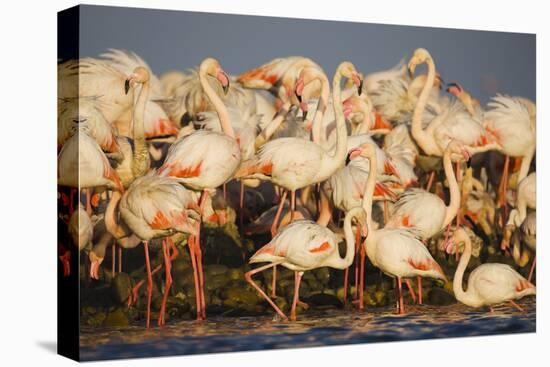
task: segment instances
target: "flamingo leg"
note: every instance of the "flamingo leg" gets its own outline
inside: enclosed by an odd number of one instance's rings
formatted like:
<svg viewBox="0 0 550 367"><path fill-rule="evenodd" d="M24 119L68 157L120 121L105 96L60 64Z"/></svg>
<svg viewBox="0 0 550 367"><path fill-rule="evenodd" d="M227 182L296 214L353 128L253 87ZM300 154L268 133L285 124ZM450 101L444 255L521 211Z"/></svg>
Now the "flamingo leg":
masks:
<svg viewBox="0 0 550 367"><path fill-rule="evenodd" d="M119 273L122 272L122 246L118 245L118 271Z"/></svg>
<svg viewBox="0 0 550 367"><path fill-rule="evenodd" d="M397 282L399 298L399 314L403 314L405 313L403 299L402 285L402 281L401 277L397 277Z"/></svg>
<svg viewBox="0 0 550 367"><path fill-rule="evenodd" d="M90 188L86 188L85 190L86 200L86 211L90 216L92 215L91 198L91 190Z"/></svg>
<svg viewBox="0 0 550 367"><path fill-rule="evenodd" d="M354 283L356 288L355 293L355 299L356 301L360 298L359 291L359 278L360 260L358 256L355 256L355 283ZM359 228L356 232L355 252L356 254L360 252L360 230Z"/></svg>
<svg viewBox="0 0 550 367"><path fill-rule="evenodd" d="M291 309L290 318L291 321L296 321L296 307L298 302L299 296L299 289L301 281L302 275L299 271L295 271L295 284L293 301Z"/></svg>
<svg viewBox="0 0 550 367"><path fill-rule="evenodd" d="M515 302L513 300L509 300L510 304L515 307L518 311L523 312L524 312L524 309Z"/></svg>
<svg viewBox="0 0 550 367"><path fill-rule="evenodd" d="M197 266L196 260L195 249L195 240L194 236L189 236L188 244L190 255L193 271L195 289L196 307L197 321L202 321L201 307L202 303L201 302L201 293L199 287L199 282Z"/></svg>
<svg viewBox="0 0 550 367"><path fill-rule="evenodd" d="M284 202L288 193L285 189L280 200L279 206L276 213L275 217L273 221L271 229L271 234L273 238L276 235L278 227L278 223L284 204Z"/></svg>
<svg viewBox="0 0 550 367"><path fill-rule="evenodd" d="M161 305L160 314L158 322L158 325L161 326L165 324L165 318L166 304L170 289L172 284L171 267L171 259L166 239L164 239L162 245L164 261L165 269L165 288L163 297Z"/></svg>
<svg viewBox="0 0 550 367"><path fill-rule="evenodd" d="M433 183L433 182L435 175L435 171L432 171L429 176L428 183L427 181L426 191L428 191L429 192Z"/></svg>
<svg viewBox="0 0 550 367"><path fill-rule="evenodd" d="M244 213L243 214L244 206L244 196L245 188L244 183L242 180L240 183L240 191L239 210L239 222L241 231L242 232L242 231L244 226L243 227L244 217L243 219ZM241 233L241 237L242 235L242 233Z"/></svg>
<svg viewBox="0 0 550 367"><path fill-rule="evenodd" d="M227 189L226 184L225 182L222 186L223 190L223 196L225 202L227 199Z"/></svg>
<svg viewBox="0 0 550 367"><path fill-rule="evenodd" d="M407 286L410 294L414 304L415 302L416 304L416 295L409 280L410 279L405 279L405 283Z"/></svg>
<svg viewBox="0 0 550 367"><path fill-rule="evenodd" d="M200 236L201 222L199 222L197 231L195 247L195 251L197 269L199 281L200 295L201 308L199 309L202 319L206 319L206 310L204 294L204 275L202 265L202 252L200 246ZM203 190L200 200L199 205L201 216L204 211L204 206L209 194L207 190Z"/></svg>
<svg viewBox="0 0 550 367"><path fill-rule="evenodd" d="M418 304L423 304L422 291L423 293L422 284L422 278L421 276L417 276L418 294Z"/></svg>
<svg viewBox="0 0 550 367"><path fill-rule="evenodd" d="M277 270L277 266L275 265L273 266L272 275L271 294L271 298L273 299L277 298L276 291L276 282Z"/></svg>
<svg viewBox="0 0 550 367"><path fill-rule="evenodd" d="M343 301L343 305L346 306L347 298L347 289L349 274L349 267L345 269L344 276L344 284Z"/></svg>
<svg viewBox="0 0 550 367"><path fill-rule="evenodd" d="M149 256L148 241L144 241L144 247L146 264L147 274L147 312L146 327L149 328L150 326L150 311L151 307L152 287L153 283L152 279L152 275L150 261Z"/></svg>
<svg viewBox="0 0 550 367"><path fill-rule="evenodd" d="M502 207L507 204L506 203L506 197L507 185L509 168L510 162L510 158L509 156L505 156L505 160L502 174L501 179L498 190L499 195L498 200L498 207Z"/></svg>
<svg viewBox="0 0 550 367"><path fill-rule="evenodd" d="M528 280L530 283L536 266L536 255L533 259L533 260L530 270L528 278Z"/></svg>
<svg viewBox="0 0 550 367"><path fill-rule="evenodd" d="M363 310L364 308L364 273L365 255L365 251L364 247L361 247L360 252L360 278L359 289L360 287L359 296L359 310Z"/></svg>
<svg viewBox="0 0 550 367"><path fill-rule="evenodd" d="M294 190L292 190L291 193L291 198L290 202L291 214L290 220L291 224L293 222L295 217L296 199L296 194Z"/></svg>
<svg viewBox="0 0 550 367"><path fill-rule="evenodd" d="M111 248L112 264L111 265L112 275L113 279L115 276L115 272L116 254L116 241L113 240L113 242Z"/></svg>
<svg viewBox="0 0 550 367"><path fill-rule="evenodd" d="M138 292L141 287L144 283L146 279L147 278L140 280L132 289L128 298L128 302L127 303L128 307L129 307L137 301L138 297ZM157 273L162 268L162 264L157 266L152 270L151 274L153 275Z"/></svg>
<svg viewBox="0 0 550 367"><path fill-rule="evenodd" d="M283 263L283 261L281 260L276 262L257 268L245 273L245 279L253 288L257 290L262 297L273 307L277 314L279 314L284 320L288 320L288 318L264 291L252 280L252 276L255 274L265 270L269 268Z"/></svg>
<svg viewBox="0 0 550 367"><path fill-rule="evenodd" d="M388 221L388 212L389 214L388 201L386 200L384 200L383 205L383 217L384 223L385 225Z"/></svg>

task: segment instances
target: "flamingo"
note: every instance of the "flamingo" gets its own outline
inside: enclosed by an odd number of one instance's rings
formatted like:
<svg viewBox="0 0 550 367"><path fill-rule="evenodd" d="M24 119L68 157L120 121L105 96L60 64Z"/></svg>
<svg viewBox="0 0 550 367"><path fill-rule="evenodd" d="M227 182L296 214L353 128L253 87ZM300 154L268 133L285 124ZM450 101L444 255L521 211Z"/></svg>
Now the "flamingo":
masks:
<svg viewBox="0 0 550 367"><path fill-rule="evenodd" d="M313 67L320 68L320 66L310 59L305 57L295 56L280 58L274 59L267 63L243 73L237 77L237 81L246 88L268 90L278 98L282 104L290 100L296 105L299 103L293 94L295 85L294 84L303 68L308 67ZM318 85L311 85L308 94L314 94L313 90L317 89Z"/></svg>
<svg viewBox="0 0 550 367"><path fill-rule="evenodd" d="M108 122L114 123L119 118L131 109L133 101L131 95L126 95L118 86L125 82L126 75L114 67L107 61L98 59L88 58L82 58L78 60L71 60L58 65L58 97L59 101L72 98L96 96L98 103L98 107Z"/></svg>
<svg viewBox="0 0 550 367"><path fill-rule="evenodd" d="M164 163L157 172L162 176L176 177L182 184L191 189L202 191L199 204L202 212L209 190L213 190L233 177L235 172L241 161L241 155L240 148L225 105L207 80L210 75L218 79L225 92L229 89L229 76L222 70L218 61L212 58L207 58L200 64L199 75L204 92L215 107L223 132L218 132L203 130L197 131L175 142L170 148ZM201 300L201 306L198 311L199 318L205 319L205 306L201 255L199 240L197 236L197 244L194 248L200 281L201 291L197 298Z"/></svg>
<svg viewBox="0 0 550 367"><path fill-rule="evenodd" d="M75 128L79 125L85 125L89 135L97 141L103 151L107 153L117 153L120 149L118 145L115 132L113 127L105 118L98 107L98 103L95 97L82 97L78 98L72 98L61 101L58 122L58 147L62 147L67 140L79 129Z"/></svg>
<svg viewBox="0 0 550 367"><path fill-rule="evenodd" d="M368 235L363 244L364 251L361 252L361 263L363 268L365 251L372 264L380 269L389 276L397 278L398 310L400 314L405 313L402 290L402 278L422 276L447 281L444 273L439 265L433 258L425 246L414 234L410 229L396 228L389 228L375 229L372 220L372 203L376 180L376 175L369 175L364 195L362 206L367 214ZM369 159L370 169L373 172L376 165L376 155L375 150L371 144L364 144L350 152L350 159L359 156ZM363 304L363 273L360 284L360 304Z"/></svg>
<svg viewBox="0 0 550 367"><path fill-rule="evenodd" d="M520 242L525 243L531 252L536 253L536 211L530 211L527 215L521 226L518 230L518 236L513 237L514 243L512 254L515 262L521 267L525 266L529 260L529 251L521 251L520 246ZM536 255L532 262L528 277L528 281L531 282L536 265Z"/></svg>
<svg viewBox="0 0 550 367"><path fill-rule="evenodd" d="M505 302L509 302L520 311L524 311L514 300L520 299L526 296L532 295L536 295L536 289L534 285L518 273L508 265L496 263L486 263L479 266L470 273L467 290L465 292L462 286L464 273L470 259L472 248L471 241L463 228L458 228L454 233L446 247L448 253L453 250L457 246L451 242L460 243L464 243L464 251L457 267L453 282L453 290L458 301L468 306L476 308L483 306L489 306L492 313L493 311L492 306L498 304Z"/></svg>
<svg viewBox="0 0 550 367"><path fill-rule="evenodd" d="M117 240L128 236L128 232L118 224L116 217L116 210L117 206L124 224L139 238L143 241L145 255L147 275L147 295L148 299L146 324L148 329L150 324L150 311L152 291L152 274L149 256L149 241L156 238L165 238L177 233L182 233L197 237L197 228L196 223L199 219L199 209L196 203L197 199L195 193L184 188L176 178L158 176L153 170L149 174L137 178L123 195L118 192L114 192L107 208L105 218L107 229ZM159 326L164 325L164 315L168 294L172 281L170 273L170 256L167 242L163 240L162 245L166 271L166 285L159 317ZM194 254L194 244L191 239L188 244L190 250L195 280L195 289L197 293L197 314L201 311L199 284Z"/></svg>
<svg viewBox="0 0 550 367"><path fill-rule="evenodd" d="M527 209L536 209L536 173L534 172L526 177L518 184L516 206L509 214L508 222L505 228L503 239L501 245L503 250L508 248L511 235L514 229L523 227L523 225L527 217ZM527 237L532 236L533 229L536 225L536 221L534 227L532 223L525 223L524 233L526 233ZM530 271L529 282L531 278L536 264L536 258L535 258ZM535 242L531 241L526 241L534 251Z"/></svg>
<svg viewBox="0 0 550 367"><path fill-rule="evenodd" d="M258 291L284 320L289 320L279 308L253 280L253 275L277 265L281 265L295 272L295 287L290 316L291 321L296 321L296 307L299 302L299 289L302 276L305 271L327 266L337 269L345 269L353 263L355 242L352 230L352 219L356 218L359 226L364 227L365 219L365 212L360 206L348 211L344 221L344 227L346 242L346 257L341 258L338 249L338 241L336 235L325 227L308 220L298 220L285 227L271 241L256 252L250 259L249 263L269 262L270 264L260 267L245 273L245 280Z"/></svg>
<svg viewBox="0 0 550 367"><path fill-rule="evenodd" d="M334 173L344 162L347 150L347 135L340 95L340 82L342 77L353 78L359 87L360 81L354 65L348 62L343 62L338 67L333 80L333 102L337 119L337 140L336 147L332 155L314 142L298 138L282 138L271 141L262 146L256 157L244 162L236 173L234 177L257 178L267 180L286 189L280 204L281 209L288 190L291 192L291 218L294 214L295 204L295 191L310 185L324 181ZM276 221L273 226L276 228Z"/></svg>

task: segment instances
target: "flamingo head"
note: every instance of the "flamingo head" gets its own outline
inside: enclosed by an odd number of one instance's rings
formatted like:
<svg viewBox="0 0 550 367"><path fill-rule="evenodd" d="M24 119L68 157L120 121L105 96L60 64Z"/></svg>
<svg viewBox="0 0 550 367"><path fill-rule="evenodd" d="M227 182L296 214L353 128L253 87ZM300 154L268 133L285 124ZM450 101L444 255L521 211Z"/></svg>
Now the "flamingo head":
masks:
<svg viewBox="0 0 550 367"><path fill-rule="evenodd" d="M374 145L369 143L366 143L358 147L356 147L348 151L348 156L347 161L350 161L359 156L369 159L372 157L374 157L376 153Z"/></svg>
<svg viewBox="0 0 550 367"><path fill-rule="evenodd" d="M99 268L104 259L103 257L99 257L94 251L90 251L89 255L90 263L91 261L90 274L90 278L92 279L99 280Z"/></svg>
<svg viewBox="0 0 550 367"><path fill-rule="evenodd" d="M417 48L414 52L408 64L408 68L411 79L414 74L417 65L419 65L428 61L432 59L430 54L426 49L422 48Z"/></svg>
<svg viewBox="0 0 550 367"><path fill-rule="evenodd" d="M150 73L145 67L139 66L134 69L134 71L126 78L124 87L125 89L125 94L128 94L130 87L134 87L138 84L142 84L148 82L150 78Z"/></svg>
<svg viewBox="0 0 550 367"><path fill-rule="evenodd" d="M461 85L455 82L453 82L448 84L447 83L446 90L447 92L455 96L455 97L459 97L464 91L464 90Z"/></svg>
<svg viewBox="0 0 550 367"><path fill-rule="evenodd" d="M450 151L451 154L456 155L462 156L467 163L470 160L471 156L470 152L467 146L464 145L464 144L457 140L451 140L448 145L446 149L446 150Z"/></svg>
<svg viewBox="0 0 550 367"><path fill-rule="evenodd" d="M358 212L358 213L355 217L357 221L357 225L358 225L361 231L361 236L363 237L367 237L368 235L367 212L366 214L365 210L362 210Z"/></svg>
<svg viewBox="0 0 550 367"><path fill-rule="evenodd" d="M358 91L358 95L361 95L363 87L363 79L360 73L358 73L354 65L351 62L345 61L338 66L337 72L344 77L352 80L353 84L357 87Z"/></svg>
<svg viewBox="0 0 550 367"><path fill-rule="evenodd" d="M436 74L434 82L434 87L436 87L440 89L442 89L443 85L445 85L445 83L443 79L439 73L437 71Z"/></svg>
<svg viewBox="0 0 550 367"><path fill-rule="evenodd" d="M200 68L200 72L205 73L216 78L220 83L222 87L224 94L227 94L230 86L230 79L228 75L223 70L220 65L219 61L213 58L205 58L201 63Z"/></svg>

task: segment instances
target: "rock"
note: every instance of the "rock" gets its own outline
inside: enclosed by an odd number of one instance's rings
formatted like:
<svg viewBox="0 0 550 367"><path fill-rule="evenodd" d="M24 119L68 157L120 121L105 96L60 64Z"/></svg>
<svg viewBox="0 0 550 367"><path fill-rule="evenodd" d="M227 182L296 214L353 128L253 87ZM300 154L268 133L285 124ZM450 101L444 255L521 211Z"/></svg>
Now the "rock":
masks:
<svg viewBox="0 0 550 367"><path fill-rule="evenodd" d="M96 314L90 315L86 318L86 324L90 326L97 327L101 326L102 325L104 321L106 316L105 313L101 312L97 312Z"/></svg>
<svg viewBox="0 0 550 367"><path fill-rule="evenodd" d="M311 305L322 306L327 306L340 307L342 306L342 302L336 295L324 293L314 293L310 294L308 298L304 298L305 302Z"/></svg>
<svg viewBox="0 0 550 367"><path fill-rule="evenodd" d="M122 303L126 302L129 297L132 286L132 281L127 273L122 272L116 274L111 284L111 292L113 300L117 303Z"/></svg>
<svg viewBox="0 0 550 367"><path fill-rule="evenodd" d="M244 280L244 271L240 268L230 268L227 273L227 277L231 280Z"/></svg>
<svg viewBox="0 0 550 367"><path fill-rule="evenodd" d="M103 325L109 327L120 327L127 326L129 325L129 321L127 315L123 312L121 308L118 308L108 314L105 318Z"/></svg>
<svg viewBox="0 0 550 367"><path fill-rule="evenodd" d="M315 272L315 276L318 281L322 284L326 286L329 282L330 278L330 273L329 269L325 267L326 268L321 268L316 270Z"/></svg>
<svg viewBox="0 0 550 367"><path fill-rule="evenodd" d="M228 267L224 265L218 264L212 264L214 265L209 265L204 268L205 276L214 276L224 274L228 271Z"/></svg>
<svg viewBox="0 0 550 367"><path fill-rule="evenodd" d="M253 305L257 304L260 300L258 294L254 291L244 288L228 288L223 294L223 298L225 299L224 303L228 305L233 305L235 306L240 304Z"/></svg>
<svg viewBox="0 0 550 367"><path fill-rule="evenodd" d="M439 306L454 304L456 301L453 293L449 292L446 288L433 287L429 292L427 299L427 303L431 305L441 305Z"/></svg>
<svg viewBox="0 0 550 367"><path fill-rule="evenodd" d="M217 275L211 275L205 276L205 290L208 292L212 292L222 288L227 284L230 279L228 278L226 274L219 274Z"/></svg>

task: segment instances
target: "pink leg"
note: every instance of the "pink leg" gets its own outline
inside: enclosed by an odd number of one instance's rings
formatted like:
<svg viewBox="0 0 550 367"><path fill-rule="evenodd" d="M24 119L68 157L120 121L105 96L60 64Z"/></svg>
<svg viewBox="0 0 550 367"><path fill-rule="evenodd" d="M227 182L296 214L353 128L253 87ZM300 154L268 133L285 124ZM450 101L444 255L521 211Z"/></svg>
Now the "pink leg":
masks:
<svg viewBox="0 0 550 367"><path fill-rule="evenodd" d="M277 262L260 267L245 273L245 279L251 286L257 290L260 294L274 309L284 320L288 320L287 316L283 313L280 309L267 295L252 279L253 275L274 266L282 263L284 261L279 261Z"/></svg>
<svg viewBox="0 0 550 367"><path fill-rule="evenodd" d="M344 278L344 286L343 301L343 305L345 306L347 302L347 290L349 274L349 267L345 269Z"/></svg>
<svg viewBox="0 0 550 367"><path fill-rule="evenodd" d="M118 271L119 273L122 272L122 246L118 245Z"/></svg>
<svg viewBox="0 0 550 367"><path fill-rule="evenodd" d="M150 263L148 247L148 241L144 241L144 247L146 263L147 275L147 316L146 327L149 328L150 326L150 310L151 306L152 288L153 283L152 280L151 266Z"/></svg>
<svg viewBox="0 0 550 367"><path fill-rule="evenodd" d="M114 279L115 273L115 269L116 257L116 253L115 249L116 245L116 241L113 240L112 247L111 245L112 252L111 250L112 262L112 276Z"/></svg>
<svg viewBox="0 0 550 367"><path fill-rule="evenodd" d="M278 223L286 198L288 192L285 189L284 192L280 200L279 206L277 210L276 215L274 219L272 225L271 230L272 238L276 235L278 227Z"/></svg>
<svg viewBox="0 0 550 367"><path fill-rule="evenodd" d="M388 212L389 214L388 201L386 200L384 200L383 205L383 217L384 223L385 225L388 221Z"/></svg>
<svg viewBox="0 0 550 367"><path fill-rule="evenodd" d="M195 252L197 268L199 280L200 295L201 307L200 311L202 319L205 319L206 317L204 290L204 275L202 265L202 252L200 246L200 230L201 224L199 221L198 226L196 240ZM204 211L204 206L206 201L208 197L208 191L204 190L201 196L199 205L201 213L201 215Z"/></svg>
<svg viewBox="0 0 550 367"><path fill-rule="evenodd" d="M536 263L536 255L533 259L533 260L530 270L528 278L528 280L530 283L535 269Z"/></svg>
<svg viewBox="0 0 550 367"><path fill-rule="evenodd" d="M290 201L291 213L290 222L293 222L295 217L296 195L295 191L293 189L291 192L291 203Z"/></svg>
<svg viewBox="0 0 550 367"><path fill-rule="evenodd" d="M91 190L90 188L86 188L85 190L86 198L86 211L90 216L92 215L91 198Z"/></svg>
<svg viewBox="0 0 550 367"><path fill-rule="evenodd" d="M132 288L132 289L128 298L128 302L127 303L128 307L129 307L137 301L138 297L138 292L141 287L147 279L146 278L141 280ZM159 265L153 269L151 273L153 275L157 273L162 267L162 265Z"/></svg>
<svg viewBox="0 0 550 367"><path fill-rule="evenodd" d="M195 249L196 245L195 244L195 240L194 236L190 236L188 240L188 244L190 255L193 270L195 290L196 305L197 321L202 321L201 302L201 293L199 287L199 282L197 266L196 260Z"/></svg>
<svg viewBox="0 0 550 367"><path fill-rule="evenodd" d="M276 282L277 270L277 266L275 265L273 266L272 275L271 294L271 298L275 299L276 297L277 299L276 292Z"/></svg>
<svg viewBox="0 0 550 367"><path fill-rule="evenodd" d="M494 313L494 309L491 305L489 308L490 311L489 311L492 315Z"/></svg>
<svg viewBox="0 0 550 367"><path fill-rule="evenodd" d="M423 304L422 291L422 278L421 276L417 276L418 290L418 304Z"/></svg>
<svg viewBox="0 0 550 367"><path fill-rule="evenodd" d="M359 296L359 310L363 310L364 308L364 271L365 255L365 251L364 247L361 247L360 252L360 278L359 289L360 287Z"/></svg>
<svg viewBox="0 0 550 367"><path fill-rule="evenodd" d="M413 288L412 287L411 283L410 283L409 279L405 279L405 282L408 288L410 294L414 304L415 302L416 304L416 296Z"/></svg>
<svg viewBox="0 0 550 367"><path fill-rule="evenodd" d="M397 282L399 297L399 314L403 314L405 313L403 299L402 285L402 281L401 277L397 277Z"/></svg>
<svg viewBox="0 0 550 367"><path fill-rule="evenodd" d="M244 206L244 197L245 187L243 181L241 181L240 184L240 191L239 210L239 217L241 232L243 228L243 227L244 217L243 219L244 212L243 214Z"/></svg>
<svg viewBox="0 0 550 367"><path fill-rule="evenodd" d="M513 307L514 306L518 311L523 312L524 312L524 309L515 302L513 300L509 300L509 301Z"/></svg>
<svg viewBox="0 0 550 367"><path fill-rule="evenodd" d="M299 289L301 281L302 276L299 272L295 272L295 285L293 301L291 309L290 318L291 321L296 321L296 307L298 302L299 296Z"/></svg>
<svg viewBox="0 0 550 367"><path fill-rule="evenodd" d="M429 192L431 188L435 175L435 171L432 171L430 174L429 178L427 183L426 190L427 191Z"/></svg>
<svg viewBox="0 0 550 367"><path fill-rule="evenodd" d="M172 284L171 269L171 259L166 239L164 239L162 245L164 259L165 269L165 288L163 297L161 305L160 313L158 323L159 327L165 324L165 316L166 304L170 289Z"/></svg>

